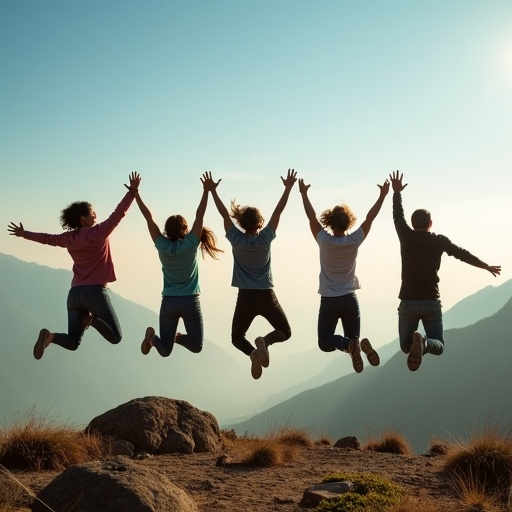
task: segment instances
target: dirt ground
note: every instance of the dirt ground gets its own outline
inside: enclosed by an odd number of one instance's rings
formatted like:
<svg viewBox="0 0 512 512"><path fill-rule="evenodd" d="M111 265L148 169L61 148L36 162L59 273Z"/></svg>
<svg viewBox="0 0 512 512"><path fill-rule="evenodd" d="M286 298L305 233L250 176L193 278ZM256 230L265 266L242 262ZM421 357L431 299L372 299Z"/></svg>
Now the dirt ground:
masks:
<svg viewBox="0 0 512 512"><path fill-rule="evenodd" d="M301 504L304 489L320 482L326 474L334 472L371 472L387 478L401 485L412 495L432 498L438 512L463 512L465 508L445 481L440 471L440 458L425 456L406 456L368 451L335 448L331 446L320 445L311 447L300 447L295 461L278 466L262 468L255 468L235 462L222 466L215 465L220 454L209 453L186 455L158 455L134 462L161 472L182 489L195 501L201 512L274 512L304 512L305 508ZM35 493L45 487L59 472L15 473L16 478ZM22 510L30 505L32 498L24 491L12 504L14 510Z"/></svg>

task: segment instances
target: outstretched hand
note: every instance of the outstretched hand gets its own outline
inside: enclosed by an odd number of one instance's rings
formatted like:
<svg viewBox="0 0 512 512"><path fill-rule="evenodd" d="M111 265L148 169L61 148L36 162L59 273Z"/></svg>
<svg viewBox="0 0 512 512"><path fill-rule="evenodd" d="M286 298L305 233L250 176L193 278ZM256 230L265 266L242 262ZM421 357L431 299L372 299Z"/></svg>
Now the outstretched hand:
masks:
<svg viewBox="0 0 512 512"><path fill-rule="evenodd" d="M222 182L220 178L216 183L213 179L212 174L211 172L205 172L200 179L203 186L204 190L211 191L215 190L220 182Z"/></svg>
<svg viewBox="0 0 512 512"><path fill-rule="evenodd" d="M408 184L404 184L402 183L403 177L403 172L400 176L400 174L398 170L389 175L389 177L391 181L391 185L394 192L400 192L404 189L405 189Z"/></svg>
<svg viewBox="0 0 512 512"><path fill-rule="evenodd" d="M138 188L140 184L141 180L140 174L136 172L132 172L129 176L129 180L130 184L129 186L125 184L123 185L129 190L131 190L137 192Z"/></svg>
<svg viewBox="0 0 512 512"><path fill-rule="evenodd" d="M286 188L292 188L294 184L297 180L297 173L293 170L295 169L288 169L288 171L286 179L285 180L282 176L281 178L283 183Z"/></svg>
<svg viewBox="0 0 512 512"><path fill-rule="evenodd" d="M302 194L307 192L311 185L310 184L308 185L305 184L303 179L301 177L299 180L299 192Z"/></svg>
<svg viewBox="0 0 512 512"><path fill-rule="evenodd" d="M385 196L388 194L390 186L390 182L386 179L383 185L377 184L378 188L379 186L381 196Z"/></svg>
<svg viewBox="0 0 512 512"><path fill-rule="evenodd" d="M501 266L495 266L487 265L486 270L487 270L496 277L498 275L501 273Z"/></svg>
<svg viewBox="0 0 512 512"><path fill-rule="evenodd" d="M18 236L19 237L24 237L25 230L21 222L20 223L18 227L14 222L11 222L8 226L7 230L8 230L10 235Z"/></svg>

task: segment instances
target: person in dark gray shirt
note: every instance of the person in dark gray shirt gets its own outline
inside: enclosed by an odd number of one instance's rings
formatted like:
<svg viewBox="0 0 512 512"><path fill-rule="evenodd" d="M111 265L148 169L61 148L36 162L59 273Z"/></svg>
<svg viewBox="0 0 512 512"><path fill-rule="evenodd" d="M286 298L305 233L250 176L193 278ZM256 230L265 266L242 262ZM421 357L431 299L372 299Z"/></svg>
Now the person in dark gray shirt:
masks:
<svg viewBox="0 0 512 512"><path fill-rule="evenodd" d="M403 175L396 171L389 175L393 192L393 219L400 243L402 269L401 270L401 285L399 295L400 302L398 310L399 324L399 337L401 350L408 355L407 364L411 371L417 370L421 364L423 355L427 353L440 356L444 350L443 328L441 304L438 284L439 280L438 272L441 264L441 256L445 253L473 266L487 270L495 276L500 274L502 266L492 266L485 263L468 251L452 243L447 237L430 231L432 224L430 212L424 209L415 210L411 217L412 228L407 223L404 216L401 193L408 184L403 184ZM425 331L425 337L417 331L420 319Z"/></svg>

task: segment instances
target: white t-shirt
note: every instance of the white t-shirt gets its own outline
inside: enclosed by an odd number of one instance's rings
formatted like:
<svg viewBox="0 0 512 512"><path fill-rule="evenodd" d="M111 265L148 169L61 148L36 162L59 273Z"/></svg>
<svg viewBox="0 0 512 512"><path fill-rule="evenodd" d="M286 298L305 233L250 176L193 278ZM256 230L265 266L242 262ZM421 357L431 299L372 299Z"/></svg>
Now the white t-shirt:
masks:
<svg viewBox="0 0 512 512"><path fill-rule="evenodd" d="M365 237L363 230L360 226L356 231L346 236L338 237L332 235L324 229L320 230L316 238L320 251L319 295L327 297L334 297L344 295L351 293L360 288L359 280L355 274L358 249Z"/></svg>

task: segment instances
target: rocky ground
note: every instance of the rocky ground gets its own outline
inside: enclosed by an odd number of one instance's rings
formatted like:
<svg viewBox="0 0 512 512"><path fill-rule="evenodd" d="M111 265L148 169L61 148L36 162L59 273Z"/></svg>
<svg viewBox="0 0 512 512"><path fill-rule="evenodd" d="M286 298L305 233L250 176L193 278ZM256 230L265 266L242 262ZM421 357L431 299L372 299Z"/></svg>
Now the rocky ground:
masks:
<svg viewBox="0 0 512 512"><path fill-rule="evenodd" d="M159 471L184 490L197 504L200 512L274 512L305 512L300 502L305 488L320 482L326 474L334 472L371 472L385 477L401 485L412 495L424 499L431 498L437 512L462 512L466 510L440 473L441 460L437 457L423 456L405 456L374 452L335 448L330 446L299 447L296 459L279 466L260 468L251 468L236 461L236 454L231 454L233 462L223 466L216 465L219 454L208 453L187 455L164 455L149 457L135 462ZM20 482L35 492L47 485L59 472L23 472L14 475ZM29 506L31 499L24 491L15 500L13 511Z"/></svg>

